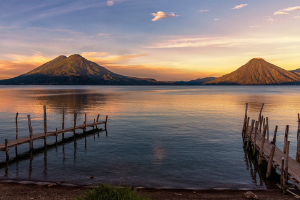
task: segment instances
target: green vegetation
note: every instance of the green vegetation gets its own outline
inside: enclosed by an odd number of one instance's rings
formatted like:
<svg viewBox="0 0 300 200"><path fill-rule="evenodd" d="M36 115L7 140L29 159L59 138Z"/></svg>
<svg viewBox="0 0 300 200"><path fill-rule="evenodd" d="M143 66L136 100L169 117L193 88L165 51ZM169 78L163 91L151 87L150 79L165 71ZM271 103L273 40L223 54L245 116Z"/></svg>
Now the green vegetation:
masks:
<svg viewBox="0 0 300 200"><path fill-rule="evenodd" d="M151 200L151 199L143 195L137 193L136 189L133 189L129 187L117 187L110 185L101 185L97 187L96 187L89 191L85 193L81 196L76 198L76 200Z"/></svg>

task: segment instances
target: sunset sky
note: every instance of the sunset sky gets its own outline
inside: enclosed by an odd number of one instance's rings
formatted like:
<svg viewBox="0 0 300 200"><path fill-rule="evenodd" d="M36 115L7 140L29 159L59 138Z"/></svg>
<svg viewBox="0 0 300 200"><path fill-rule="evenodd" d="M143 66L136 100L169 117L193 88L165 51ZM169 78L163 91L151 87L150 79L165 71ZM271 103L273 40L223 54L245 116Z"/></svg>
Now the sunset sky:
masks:
<svg viewBox="0 0 300 200"><path fill-rule="evenodd" d="M300 4L299 0L175 0L53 0L49 1L31 0L11 0L7 1L0 1L0 79L11 78L26 72L60 55L80 54L86 58L99 64L116 73L129 76L154 78L158 80L188 80L210 76L220 76L233 71L254 57L260 57L278 66L288 70L300 68Z"/></svg>

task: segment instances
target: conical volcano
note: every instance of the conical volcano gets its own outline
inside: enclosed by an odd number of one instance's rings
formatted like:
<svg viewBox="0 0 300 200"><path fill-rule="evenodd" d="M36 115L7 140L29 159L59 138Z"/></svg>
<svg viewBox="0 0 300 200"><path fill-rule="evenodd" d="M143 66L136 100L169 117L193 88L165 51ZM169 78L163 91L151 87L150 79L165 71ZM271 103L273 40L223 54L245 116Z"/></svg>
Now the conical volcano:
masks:
<svg viewBox="0 0 300 200"><path fill-rule="evenodd" d="M300 76L279 67L268 62L261 58L254 58L236 70L212 81L207 82L204 84L223 84L246 85L257 85L278 84L294 84L300 82Z"/></svg>
<svg viewBox="0 0 300 200"><path fill-rule="evenodd" d="M149 84L159 84L155 79L149 79L130 77L125 76L114 73L103 67L97 64L86 59L78 54L75 54L68 57L64 56L60 56L24 74L17 77L5 80L1 80L0 84L47 84L45 85L52 84L93 84L97 85L108 84Z"/></svg>

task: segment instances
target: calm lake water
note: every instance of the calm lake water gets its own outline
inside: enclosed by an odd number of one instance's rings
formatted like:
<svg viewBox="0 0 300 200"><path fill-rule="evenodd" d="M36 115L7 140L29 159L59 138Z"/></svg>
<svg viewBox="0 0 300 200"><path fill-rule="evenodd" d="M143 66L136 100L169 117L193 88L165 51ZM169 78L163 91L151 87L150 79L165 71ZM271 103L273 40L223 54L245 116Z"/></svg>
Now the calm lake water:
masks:
<svg viewBox="0 0 300 200"><path fill-rule="evenodd" d="M245 109L245 103L249 103L248 114L256 119L262 103L266 103L262 114L269 117L271 139L276 125L279 126L277 140L277 146L282 149L285 126L290 125L289 139L291 142L290 155L295 158L296 150L297 115L300 110L300 86L292 86L158 86L0 86L0 144L6 139L11 140L15 139L15 114L19 112L19 137L28 136L27 114L31 115L34 134L43 133L43 105L47 105L48 125L48 131L52 131L56 128L61 128L62 120L62 106L66 107L65 127L73 127L73 111L78 111L77 124L83 124L85 112L90 123L99 113L101 120L105 119L105 115L109 115L107 131L91 134L70 139L55 146L55 136L48 139L48 150L44 151L43 140L33 141L34 151L29 153L29 144L20 145L17 150L17 160L15 148L10 149L10 165L5 165L5 152L0 152L0 179L28 180L37 181L56 181L84 185L95 185L101 183L109 183L135 186L169 188L256 188L254 189L275 187L276 180L265 181L264 172L249 158L243 147L241 133ZM66 133L65 137L72 137L74 133ZM79 129L77 134L83 134Z"/></svg>

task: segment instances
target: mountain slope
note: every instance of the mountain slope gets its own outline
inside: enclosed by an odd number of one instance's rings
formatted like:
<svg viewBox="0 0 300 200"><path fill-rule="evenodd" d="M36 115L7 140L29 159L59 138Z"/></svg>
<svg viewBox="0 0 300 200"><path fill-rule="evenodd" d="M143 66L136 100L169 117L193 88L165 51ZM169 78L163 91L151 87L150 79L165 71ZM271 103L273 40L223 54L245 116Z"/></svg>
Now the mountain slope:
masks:
<svg viewBox="0 0 300 200"><path fill-rule="evenodd" d="M101 66L84 58L77 54L75 54L68 57L64 56L60 56L34 69L29 72L14 78L0 81L0 84L63 84L96 84L94 85L103 84L137 84L141 85L148 84L171 84L168 82L159 82L154 79L141 78L129 77L116 74Z"/></svg>
<svg viewBox="0 0 300 200"><path fill-rule="evenodd" d="M288 71L281 68L268 62L261 58L253 58L247 63L236 70L212 81L207 82L204 84L225 84L248 85L255 85L276 84L292 84L299 83L300 79L300 76Z"/></svg>

